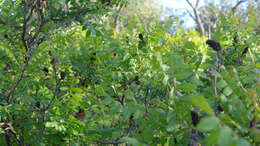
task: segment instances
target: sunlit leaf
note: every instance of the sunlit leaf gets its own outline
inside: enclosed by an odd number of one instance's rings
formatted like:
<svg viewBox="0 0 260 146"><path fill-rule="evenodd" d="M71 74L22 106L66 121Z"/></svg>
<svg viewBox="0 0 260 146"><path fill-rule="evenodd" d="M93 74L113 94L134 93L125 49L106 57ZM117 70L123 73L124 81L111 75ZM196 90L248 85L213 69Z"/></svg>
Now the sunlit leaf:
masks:
<svg viewBox="0 0 260 146"><path fill-rule="evenodd" d="M220 90L221 89L227 86L228 85L225 80L219 80L221 81L217 82L217 86Z"/></svg>
<svg viewBox="0 0 260 146"><path fill-rule="evenodd" d="M231 88L230 87L226 87L223 92L226 96L230 96L233 92Z"/></svg>
<svg viewBox="0 0 260 146"><path fill-rule="evenodd" d="M186 92L190 92L196 89L196 85L195 85L191 83L182 83L181 85L177 86L177 88L182 90Z"/></svg>
<svg viewBox="0 0 260 146"><path fill-rule="evenodd" d="M215 114L214 113L214 112L206 100L202 95L196 94L193 94L189 95L189 97L191 101L193 104L193 105L197 106L203 110L204 111L211 115Z"/></svg>

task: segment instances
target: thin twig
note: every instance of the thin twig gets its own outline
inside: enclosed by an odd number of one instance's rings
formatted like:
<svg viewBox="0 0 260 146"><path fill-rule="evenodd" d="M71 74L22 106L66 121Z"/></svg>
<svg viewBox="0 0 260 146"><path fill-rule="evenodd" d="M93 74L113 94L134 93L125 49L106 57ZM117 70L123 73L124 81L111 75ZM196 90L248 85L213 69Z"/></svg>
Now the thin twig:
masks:
<svg viewBox="0 0 260 146"><path fill-rule="evenodd" d="M21 74L20 75L17 80L16 80L12 86L12 87L8 96L7 95L8 99L8 104L9 104L13 103L13 99L14 93L19 84L23 79L24 78L24 74L28 64L25 64L22 68Z"/></svg>
<svg viewBox="0 0 260 146"><path fill-rule="evenodd" d="M25 7L24 10L25 8L24 12L25 11L23 24L22 28L22 32L21 36L23 44L27 52L29 50L26 38L27 30L28 26L27 25L28 21L30 20L33 13L33 9L34 10L36 6L36 2L35 0L30 10L28 11L30 12L26 12L29 10L27 10L29 7L27 3Z"/></svg>
<svg viewBox="0 0 260 146"><path fill-rule="evenodd" d="M239 1L238 1L234 7L233 6L231 10L232 12L233 13L234 13L236 9L237 9L239 5L247 1L248 0L241 0Z"/></svg>

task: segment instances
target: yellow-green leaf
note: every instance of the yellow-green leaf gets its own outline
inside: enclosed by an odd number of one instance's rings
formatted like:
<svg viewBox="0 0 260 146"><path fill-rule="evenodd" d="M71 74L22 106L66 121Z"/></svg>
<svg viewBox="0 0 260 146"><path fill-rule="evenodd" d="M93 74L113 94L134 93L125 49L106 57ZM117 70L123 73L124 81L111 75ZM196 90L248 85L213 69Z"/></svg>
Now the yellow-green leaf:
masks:
<svg viewBox="0 0 260 146"><path fill-rule="evenodd" d="M197 106L207 113L211 115L215 114L214 113L214 112L206 100L202 95L197 94L193 94L189 96L190 99L193 105Z"/></svg>

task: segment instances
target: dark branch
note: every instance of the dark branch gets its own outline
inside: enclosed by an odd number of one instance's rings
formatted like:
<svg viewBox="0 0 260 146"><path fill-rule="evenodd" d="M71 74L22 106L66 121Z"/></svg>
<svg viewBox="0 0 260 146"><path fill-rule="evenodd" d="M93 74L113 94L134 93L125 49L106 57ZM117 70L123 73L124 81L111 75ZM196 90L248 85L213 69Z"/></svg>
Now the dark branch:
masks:
<svg viewBox="0 0 260 146"><path fill-rule="evenodd" d="M247 1L248 0L241 0L239 1L238 1L234 7L233 6L231 10L234 14L235 11L239 6L241 4Z"/></svg>

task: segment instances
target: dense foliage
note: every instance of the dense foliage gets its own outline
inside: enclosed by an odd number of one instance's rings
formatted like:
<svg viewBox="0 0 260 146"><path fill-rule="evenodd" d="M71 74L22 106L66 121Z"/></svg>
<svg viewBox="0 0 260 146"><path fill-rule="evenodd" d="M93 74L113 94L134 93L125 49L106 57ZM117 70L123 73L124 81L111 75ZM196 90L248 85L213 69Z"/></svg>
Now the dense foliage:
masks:
<svg viewBox="0 0 260 146"><path fill-rule="evenodd" d="M260 141L260 124L259 91L260 85L260 61L259 56L260 36L255 32L254 13L249 11L247 25L240 26L236 16L221 17L221 23L217 27L211 41L194 30L186 30L180 27L178 20L168 20L163 23L151 21L146 29L136 20L130 21L127 27L118 34L105 17L116 15L111 8L125 6L128 2L121 0L62 0L56 1L34 0L0 0L0 123L0 145L76 145L103 144L158 145L195 145L199 143L203 145L236 146L258 145Z"/></svg>

